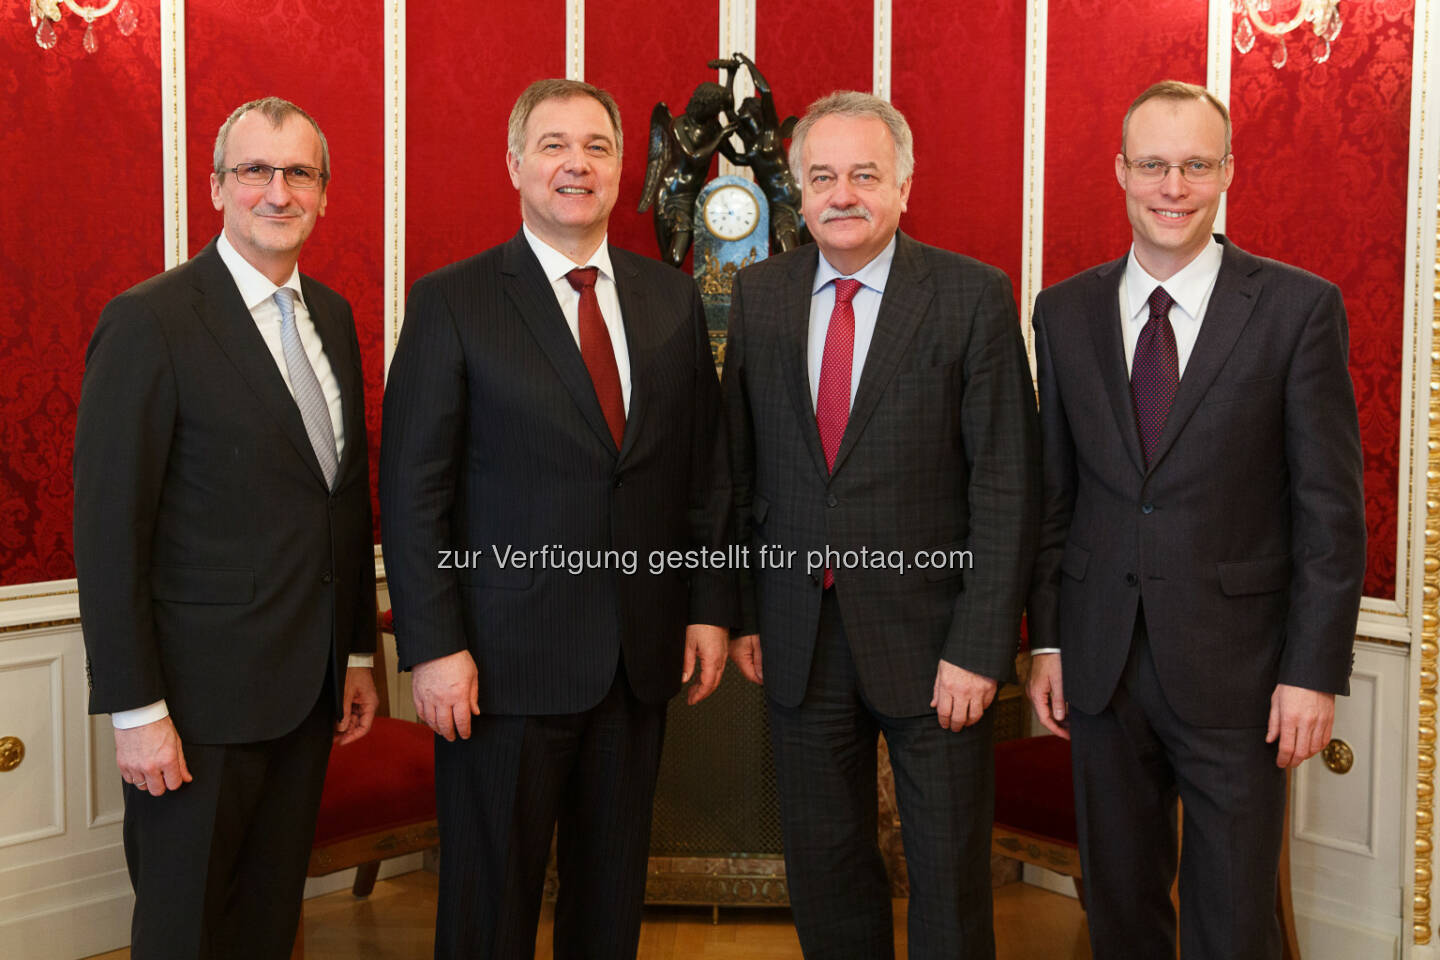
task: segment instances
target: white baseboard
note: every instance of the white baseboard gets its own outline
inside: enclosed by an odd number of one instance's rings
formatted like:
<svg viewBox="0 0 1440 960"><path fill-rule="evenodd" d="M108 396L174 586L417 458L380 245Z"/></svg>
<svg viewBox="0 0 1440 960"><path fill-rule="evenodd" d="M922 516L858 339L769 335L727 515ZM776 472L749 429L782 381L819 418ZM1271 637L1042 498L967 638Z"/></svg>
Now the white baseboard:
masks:
<svg viewBox="0 0 1440 960"><path fill-rule="evenodd" d="M1074 883L1072 878L1032 864L1026 863L1022 865L1022 882L1074 899L1076 898Z"/></svg>

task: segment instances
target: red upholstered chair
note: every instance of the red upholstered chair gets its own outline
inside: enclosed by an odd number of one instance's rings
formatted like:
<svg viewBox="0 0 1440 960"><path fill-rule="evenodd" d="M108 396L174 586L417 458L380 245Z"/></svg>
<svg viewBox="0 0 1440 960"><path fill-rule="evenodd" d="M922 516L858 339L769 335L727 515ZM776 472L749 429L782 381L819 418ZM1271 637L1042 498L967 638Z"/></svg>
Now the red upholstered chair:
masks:
<svg viewBox="0 0 1440 960"><path fill-rule="evenodd" d="M307 875L315 877L358 866L352 893L363 898L372 891L382 860L425 850L439 844L434 785L433 734L426 725L390 717L383 643L378 645L375 657L374 672L380 703L372 730L363 739L332 750ZM380 617L380 633L393 633L392 613L387 610ZM294 957L303 956L303 926L297 937Z"/></svg>
<svg viewBox="0 0 1440 960"><path fill-rule="evenodd" d="M1075 818L1069 741L1053 735L1002 741L995 744L996 791L991 852L1045 868L1072 878L1083 909L1085 902ZM1284 820L1276 909L1282 931L1282 957L1286 960L1300 960L1294 920L1290 871L1289 814L1288 803Z"/></svg>

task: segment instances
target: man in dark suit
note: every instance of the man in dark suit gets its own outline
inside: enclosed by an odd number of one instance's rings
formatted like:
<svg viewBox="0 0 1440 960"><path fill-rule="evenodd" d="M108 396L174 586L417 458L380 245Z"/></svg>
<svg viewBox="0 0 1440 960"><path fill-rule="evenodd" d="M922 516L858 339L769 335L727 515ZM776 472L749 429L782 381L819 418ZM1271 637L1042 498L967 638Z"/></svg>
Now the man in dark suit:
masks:
<svg viewBox="0 0 1440 960"><path fill-rule="evenodd" d="M290 102L268 97L239 107L218 131L211 182L212 204L224 214L224 232L193 259L120 295L106 306L88 349L75 444L75 554L91 685L90 713L112 713L125 805L124 844L136 896L131 949L134 958L288 957L296 933L304 878L331 741L348 742L367 733L378 701L368 665L375 643L374 561L360 358L350 308L342 297L297 270L299 251L327 204L328 150L316 122Z"/></svg>
<svg viewBox="0 0 1440 960"><path fill-rule="evenodd" d="M805 954L817 958L892 956L891 890L876 842L876 749L882 731L890 751L910 877L909 950L911 958L991 957L994 950L988 863L993 800L990 704L1000 681L1011 675L1038 511L1037 430L1030 375L1009 281L999 269L916 242L896 230L908 198L914 161L909 127L894 106L867 94L840 91L814 103L795 130L790 161L803 188L803 216L817 242L741 271L733 293L724 387L738 535L755 550L742 599L744 623L730 653L747 677L765 685L774 747L791 904Z"/></svg>
<svg viewBox="0 0 1440 960"><path fill-rule="evenodd" d="M667 265L608 246L605 233L619 184L622 146L619 111L609 93L573 80L541 80L523 91L510 116L507 164L519 196L524 227L508 242L422 278L412 290L387 385L381 467L383 539L402 667L412 668L415 709L435 731L441 858L436 957L532 957L547 856L558 820L560 888L554 935L556 957L633 958L638 943L653 795L668 700L701 662L691 704L709 694L719 681L734 604L733 575L722 569L678 569L655 554L724 545L728 492L715 464L718 391L699 295L691 279Z"/></svg>
<svg viewBox="0 0 1440 960"><path fill-rule="evenodd" d="M1180 937L1184 958L1278 958L1281 946L1274 908L1287 769L1320 750L1330 738L1335 695L1346 693L1365 557L1361 450L1347 358L1348 334L1337 287L1295 268L1251 255L1211 232L1221 196L1234 177L1228 110L1203 88L1171 81L1149 88L1130 106L1115 167L1134 234L1129 254L1041 292L1034 313L1044 453L1044 523L1029 622L1035 652L1028 692L1047 728L1071 738L1076 808L1092 944L1096 958L1174 956L1175 920L1168 893L1176 871L1176 797L1184 808Z"/></svg>

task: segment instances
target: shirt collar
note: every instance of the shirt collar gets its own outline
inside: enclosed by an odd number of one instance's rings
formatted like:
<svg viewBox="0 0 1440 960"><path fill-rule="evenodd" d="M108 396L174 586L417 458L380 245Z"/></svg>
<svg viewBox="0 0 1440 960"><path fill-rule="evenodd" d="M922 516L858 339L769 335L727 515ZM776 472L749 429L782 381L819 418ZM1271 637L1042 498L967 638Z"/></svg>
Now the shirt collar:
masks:
<svg viewBox="0 0 1440 960"><path fill-rule="evenodd" d="M542 240L526 224L522 226L524 235L532 251L539 261L545 277L552 285L560 280L577 267L571 259ZM614 282L614 274L608 249L608 234L586 262L580 266L586 267L593 266L598 267L599 273Z"/></svg>
<svg viewBox="0 0 1440 960"><path fill-rule="evenodd" d="M1150 276L1135 258L1133 244L1127 259L1125 279L1129 315L1126 319L1131 322L1148 319L1148 301L1156 286L1162 286L1189 318L1198 318L1202 306L1218 275L1223 257L1223 246L1212 236L1209 243L1193 260L1163 283Z"/></svg>
<svg viewBox="0 0 1440 960"><path fill-rule="evenodd" d="M893 235L886 247L867 264L850 277L883 296L886 282L893 261L897 240ZM814 283L812 289L812 296L830 282L845 276L829 263L824 254L820 252Z"/></svg>
<svg viewBox="0 0 1440 960"><path fill-rule="evenodd" d="M282 287L291 288L300 304L305 303L301 288L298 262L285 283L278 286L252 265L234 248L223 231L217 242L217 251L233 278L248 310L253 310L269 299Z"/></svg>

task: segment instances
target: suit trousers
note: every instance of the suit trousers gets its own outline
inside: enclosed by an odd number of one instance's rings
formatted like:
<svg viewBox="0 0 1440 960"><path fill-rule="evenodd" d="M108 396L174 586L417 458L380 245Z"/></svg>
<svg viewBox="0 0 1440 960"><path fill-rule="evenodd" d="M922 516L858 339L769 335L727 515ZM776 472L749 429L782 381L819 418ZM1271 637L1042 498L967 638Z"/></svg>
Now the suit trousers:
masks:
<svg viewBox="0 0 1440 960"><path fill-rule="evenodd" d="M290 956L300 917L304 884L333 735L331 683L328 676L311 711L296 730L271 741L235 744L183 743L184 756L194 781L158 797L126 784L123 846L136 899L132 922L132 960L284 960Z"/></svg>
<svg viewBox="0 0 1440 960"><path fill-rule="evenodd" d="M805 699L793 709L768 701L791 908L806 960L888 960L894 956L891 889L877 841L877 736L883 732L889 749L909 876L908 955L913 960L987 960L995 955L989 863L994 800L993 711L959 733L941 729L935 714L897 718L879 714L869 705L859 684L836 596L838 587L825 592Z"/></svg>
<svg viewBox="0 0 1440 960"><path fill-rule="evenodd" d="M634 698L622 664L607 695L598 705L582 713L544 716L482 715L474 718L469 740L435 738L436 781L441 853L435 953L437 960L525 960L533 958L547 859L558 824L557 862L560 882L553 937L555 960L633 960L638 945L647 868L652 807L665 723L665 705L645 704Z"/></svg>
<svg viewBox="0 0 1440 960"><path fill-rule="evenodd" d="M1169 893L1177 871L1177 796L1183 803L1183 851L1179 854L1181 956L1186 960L1275 960L1281 956L1280 931L1275 909L1279 857L1285 801L1285 772L1275 765L1276 745L1265 743L1265 727L1199 728L1180 719L1166 701L1151 655L1142 609L1137 615L1129 657L1116 692L1104 711L1094 716L1073 709L1069 717L1078 834L1093 955L1097 960L1174 958L1177 923Z"/></svg>

